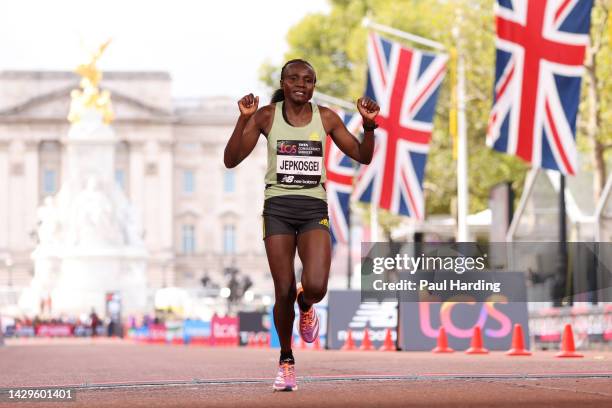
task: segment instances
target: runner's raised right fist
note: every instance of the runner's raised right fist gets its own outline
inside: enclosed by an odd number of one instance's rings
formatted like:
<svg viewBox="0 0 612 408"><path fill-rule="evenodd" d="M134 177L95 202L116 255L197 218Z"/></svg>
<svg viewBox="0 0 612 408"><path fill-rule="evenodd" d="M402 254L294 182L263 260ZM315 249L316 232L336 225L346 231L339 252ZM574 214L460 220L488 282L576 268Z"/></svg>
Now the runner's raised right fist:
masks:
<svg viewBox="0 0 612 408"><path fill-rule="evenodd" d="M251 93L238 100L238 104L241 115L250 116L256 112L258 108L259 97L254 95Z"/></svg>

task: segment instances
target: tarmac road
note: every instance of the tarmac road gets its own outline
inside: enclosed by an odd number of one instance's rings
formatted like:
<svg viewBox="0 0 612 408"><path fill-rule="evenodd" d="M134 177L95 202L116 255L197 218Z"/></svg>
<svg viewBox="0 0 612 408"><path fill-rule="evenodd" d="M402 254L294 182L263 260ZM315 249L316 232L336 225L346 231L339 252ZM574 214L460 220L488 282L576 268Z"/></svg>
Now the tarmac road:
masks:
<svg viewBox="0 0 612 408"><path fill-rule="evenodd" d="M7 339L7 346L0 348L0 401L0 407L54 406L81 407L230 407L234 406L249 407L297 406L322 407L374 406L481 407L598 407L612 406L612 352L588 352L583 359L556 359L553 352L538 352L530 357L508 357L498 352L480 356L468 356L462 353L448 355L408 352L356 352L295 350L299 390L293 393L272 393L271 384L276 372L277 350L240 348L212 348L192 346L146 345L111 339L19 340ZM10 387L35 387L39 386L75 387L77 402L7 402Z"/></svg>

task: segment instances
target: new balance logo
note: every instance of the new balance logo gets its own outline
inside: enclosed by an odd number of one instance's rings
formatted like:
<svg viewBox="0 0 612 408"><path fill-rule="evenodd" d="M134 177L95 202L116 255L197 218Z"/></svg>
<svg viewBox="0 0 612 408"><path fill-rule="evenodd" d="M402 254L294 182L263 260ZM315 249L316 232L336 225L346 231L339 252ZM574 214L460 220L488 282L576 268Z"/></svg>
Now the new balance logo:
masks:
<svg viewBox="0 0 612 408"><path fill-rule="evenodd" d="M373 342L380 342L384 341L386 334L386 329L389 328L392 330L392 336L394 340L396 336L397 316L397 308L396 304L388 302L382 303L361 303L348 326L352 333L353 339L359 341L363 340L365 327L368 327L370 338ZM341 342L345 341L347 337L347 330L339 330L337 333L337 340Z"/></svg>
<svg viewBox="0 0 612 408"><path fill-rule="evenodd" d="M395 327L397 320L397 308L396 304L389 302L384 302L382 303L361 303L359 308L356 312L349 324L349 328L364 328L368 326L371 328L382 328Z"/></svg>

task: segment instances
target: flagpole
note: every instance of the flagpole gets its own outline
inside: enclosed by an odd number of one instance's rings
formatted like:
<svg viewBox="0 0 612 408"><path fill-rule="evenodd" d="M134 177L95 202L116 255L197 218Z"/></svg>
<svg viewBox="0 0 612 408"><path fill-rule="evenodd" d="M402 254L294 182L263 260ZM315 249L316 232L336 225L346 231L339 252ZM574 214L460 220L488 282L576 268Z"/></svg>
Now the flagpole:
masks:
<svg viewBox="0 0 612 408"><path fill-rule="evenodd" d="M370 205L370 241L373 242L377 242L378 238L378 215L377 206L371 200Z"/></svg>
<svg viewBox="0 0 612 408"><path fill-rule="evenodd" d="M456 24L452 33L457 45L457 60L456 67L457 71L456 75L457 81L456 86L457 120L457 229L456 242L465 242L469 241L469 233L467 221L469 206L467 162L468 158L467 151L467 133L466 110L465 102L466 98L465 91L465 69L463 51L461 44L461 26L463 22L463 15L461 9L457 8Z"/></svg>
<svg viewBox="0 0 612 408"><path fill-rule="evenodd" d="M369 28L392 35L432 48L444 51L446 49L444 45L438 42L406 32L385 25L379 24L374 22L368 18L364 18L362 24L365 28Z"/></svg>
<svg viewBox="0 0 612 408"><path fill-rule="evenodd" d="M347 227L348 231L347 242L348 247L347 276L347 289L351 290L352 267L353 269L352 262L352 244L351 221L352 217L351 204L349 199L347 219Z"/></svg>
<svg viewBox="0 0 612 408"><path fill-rule="evenodd" d="M559 173L559 232L558 255L557 275L553 289L554 293L553 298L553 306L562 306L564 303L564 299L568 292L567 288L568 286L567 278L568 270L567 232L567 223L566 214L567 214L565 197L566 181L564 173Z"/></svg>
<svg viewBox="0 0 612 408"><path fill-rule="evenodd" d="M351 289L352 269L353 268L352 261L352 227L351 229L352 212L351 203L349 199L347 219L347 244L348 248L347 263L347 289ZM313 98L345 109L354 112L357 110L356 105L347 101L319 92L314 92ZM352 161L352 162L354 166L354 161Z"/></svg>
<svg viewBox="0 0 612 408"><path fill-rule="evenodd" d="M313 95L314 99L317 99L348 110L353 111L353 112L357 110L355 104L323 93L315 91Z"/></svg>

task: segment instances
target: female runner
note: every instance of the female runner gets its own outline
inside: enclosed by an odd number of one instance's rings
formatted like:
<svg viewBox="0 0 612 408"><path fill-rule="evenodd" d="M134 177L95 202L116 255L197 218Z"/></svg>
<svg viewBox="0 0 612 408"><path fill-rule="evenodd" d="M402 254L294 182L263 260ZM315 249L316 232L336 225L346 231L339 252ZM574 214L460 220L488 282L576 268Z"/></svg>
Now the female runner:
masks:
<svg viewBox="0 0 612 408"><path fill-rule="evenodd" d="M269 105L258 109L259 97L249 94L238 100L240 114L224 152L224 163L227 168L233 168L243 161L253 150L261 133L267 138L268 163L265 178L266 187L263 214L263 238L275 288L274 321L281 345L278 374L273 385L275 391L296 391L295 362L292 352L292 329L295 316L294 301L298 302L300 335L307 344L315 341L319 331L319 318L313 305L322 300L326 293L331 259L331 246L325 186L326 179L325 160L325 137L330 135L335 144L348 156L363 164L369 164L373 156L375 120L380 108L373 100L366 97L357 100L357 108L363 119L364 137L362 143L347 130L339 116L330 109L310 103L315 88L316 74L310 63L299 58L287 62L281 70L280 89L276 90ZM300 284L296 285L294 262L296 248L303 266Z"/></svg>

